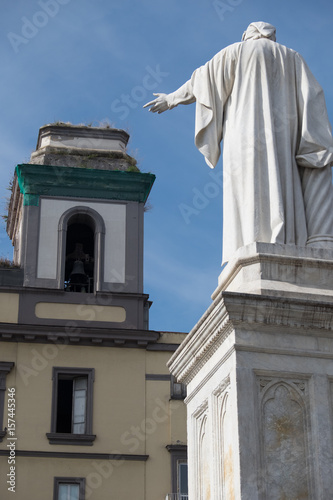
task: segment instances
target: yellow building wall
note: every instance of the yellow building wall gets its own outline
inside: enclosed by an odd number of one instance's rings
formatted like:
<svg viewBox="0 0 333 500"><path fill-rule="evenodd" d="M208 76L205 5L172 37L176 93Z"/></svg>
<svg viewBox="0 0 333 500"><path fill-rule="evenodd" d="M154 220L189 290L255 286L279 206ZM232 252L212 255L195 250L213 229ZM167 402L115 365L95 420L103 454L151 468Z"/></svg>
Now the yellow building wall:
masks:
<svg viewBox="0 0 333 500"><path fill-rule="evenodd" d="M97 500L165 500L166 494L171 492L171 457L165 445L186 442L186 411L184 401L170 400L170 381L146 380L146 374L169 375L166 364L171 353L167 351L148 351L140 349L2 342L0 361L11 361L16 364L7 376L6 387L16 387L16 423L17 449L25 451L125 454L150 455L147 461L121 461L57 458L48 456L43 458L17 456L17 500L27 500L26 492L29 491L29 499L42 500L53 498L53 477L58 476L86 477L87 483L86 499ZM92 446L66 445L51 445L46 436L51 429L52 389L52 370L53 366L68 368L95 368L95 380L93 386L93 420L92 431L96 438ZM2 478L0 486L0 500L13 499ZM0 456L1 473L8 468L7 457ZM6 435L0 446L0 450L6 450ZM4 424L7 417L5 401ZM97 488L92 487L100 482Z"/></svg>
<svg viewBox="0 0 333 500"><path fill-rule="evenodd" d="M66 367L95 368L95 381L93 385L93 432L96 436L93 446L86 449L101 453L129 453L125 435L133 426L142 422L145 417L145 351L138 349L123 349L47 344L7 344L1 343L1 361L15 361L15 367L7 378L7 386L14 384L16 389L17 419L17 436L22 450L35 450L37 445L39 450L48 451L52 450L69 452L74 451L82 452L84 447L76 445L50 445L46 436L51 429L52 389L52 366ZM145 454L145 443L141 441L135 453ZM21 417L20 408L24 408L25 418ZM16 353L12 350L16 345Z"/></svg>
<svg viewBox="0 0 333 500"><path fill-rule="evenodd" d="M183 400L170 400L170 381L152 380L147 380L146 383L146 440L147 446L146 450L148 455L155 458L152 460L148 460L146 466L146 477L147 491L146 500L165 500L166 495L172 492L171 483L171 456L165 445L174 444L186 444L186 408ZM148 350L146 360L146 373L153 375L170 375L166 365L170 356L170 352L164 351L156 352ZM174 340L174 336L167 336L167 342L170 342L170 337Z"/></svg>
<svg viewBox="0 0 333 500"><path fill-rule="evenodd" d="M146 384L147 406L146 429L146 434L147 454L155 459L153 460L148 460L146 466L146 475L147 493L146 500L165 500L166 494L171 492L171 461L170 454L166 448L166 444L170 444L170 406L169 402L170 392L170 382L160 381L156 382L147 380Z"/></svg>
<svg viewBox="0 0 333 500"><path fill-rule="evenodd" d="M0 496L1 500L47 500L53 500L53 493L54 477L86 477L85 500L144 500L144 462L135 462L125 461L119 462L94 459L79 459L18 457L16 465L16 489L15 493L8 491L5 485L4 475L8 467L7 457L0 457L0 467L2 479L0 489Z"/></svg>

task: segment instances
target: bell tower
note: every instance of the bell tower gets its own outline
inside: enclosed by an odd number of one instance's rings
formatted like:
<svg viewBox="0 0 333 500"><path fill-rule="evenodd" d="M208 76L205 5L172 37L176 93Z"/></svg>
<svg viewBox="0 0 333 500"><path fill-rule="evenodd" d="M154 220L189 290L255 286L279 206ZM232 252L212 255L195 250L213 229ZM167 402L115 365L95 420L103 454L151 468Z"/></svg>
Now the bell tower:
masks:
<svg viewBox="0 0 333 500"><path fill-rule="evenodd" d="M187 472L186 457L186 427L184 393L168 372L166 362L187 334L152 330L148 326L150 300L143 287L143 230L144 206L155 179L155 175L140 172L134 159L125 152L129 135L123 130L51 123L40 128L36 150L32 153L30 162L16 166L8 212L7 229L14 246L15 265L6 261L0 267L0 464L8 478L0 484L0 498L9 498L8 485L17 493L17 498L25 498L27 489L34 500L70 498L74 500L108 500L112 498L137 498L141 500L173 499L186 489Z"/></svg>
<svg viewBox="0 0 333 500"><path fill-rule="evenodd" d="M118 327L146 329L149 305L148 296L143 293L143 220L144 206L155 179L154 175L140 172L136 165L136 161L125 152L129 136L125 131L111 128L95 128L84 126L75 126L61 123L42 126L39 131L37 146L28 164L20 164L16 168L8 215L7 230L14 246L14 260L23 270L23 287L32 292L27 295L27 301L37 317L51 322L64 317L63 311L66 306L70 319L76 318L75 304L82 303L83 293L87 303L94 305L101 321L115 322ZM26 309L27 319L30 313Z"/></svg>

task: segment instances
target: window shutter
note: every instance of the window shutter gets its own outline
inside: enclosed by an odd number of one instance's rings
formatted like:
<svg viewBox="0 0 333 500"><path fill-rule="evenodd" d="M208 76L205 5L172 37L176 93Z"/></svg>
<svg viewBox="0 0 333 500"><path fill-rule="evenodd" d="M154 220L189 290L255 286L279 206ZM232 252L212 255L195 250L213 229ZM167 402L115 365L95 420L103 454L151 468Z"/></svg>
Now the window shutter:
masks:
<svg viewBox="0 0 333 500"><path fill-rule="evenodd" d="M75 434L84 434L86 431L86 418L87 396L87 377L78 377L73 380L73 408L72 431Z"/></svg>

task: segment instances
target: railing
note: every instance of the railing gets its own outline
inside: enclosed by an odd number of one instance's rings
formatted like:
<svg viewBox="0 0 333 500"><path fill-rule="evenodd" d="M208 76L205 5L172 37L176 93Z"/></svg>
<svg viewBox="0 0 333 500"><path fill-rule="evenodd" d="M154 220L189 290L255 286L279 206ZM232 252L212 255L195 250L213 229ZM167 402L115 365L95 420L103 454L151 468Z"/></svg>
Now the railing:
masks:
<svg viewBox="0 0 333 500"><path fill-rule="evenodd" d="M70 292L76 292L93 293L94 289L94 278L88 276L88 280L82 283L70 283L70 279L64 282L64 287L65 291Z"/></svg>
<svg viewBox="0 0 333 500"><path fill-rule="evenodd" d="M188 500L188 496L187 494L177 493L171 493L167 495L165 500Z"/></svg>

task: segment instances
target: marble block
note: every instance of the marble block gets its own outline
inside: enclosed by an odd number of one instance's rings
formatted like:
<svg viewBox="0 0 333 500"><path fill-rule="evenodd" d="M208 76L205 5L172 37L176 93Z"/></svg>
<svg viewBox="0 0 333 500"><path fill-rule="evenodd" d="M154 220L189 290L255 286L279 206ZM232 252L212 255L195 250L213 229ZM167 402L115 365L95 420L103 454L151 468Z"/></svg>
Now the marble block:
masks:
<svg viewBox="0 0 333 500"><path fill-rule="evenodd" d="M316 300L323 300L323 296L331 301L333 297L333 250L311 247L301 247L293 245L287 245L264 243L257 242L238 249L233 258L225 267L219 277L217 290L211 295L214 300L221 291L238 291L243 293L260 294L266 294L272 296L279 296L282 292L285 297L301 297Z"/></svg>

